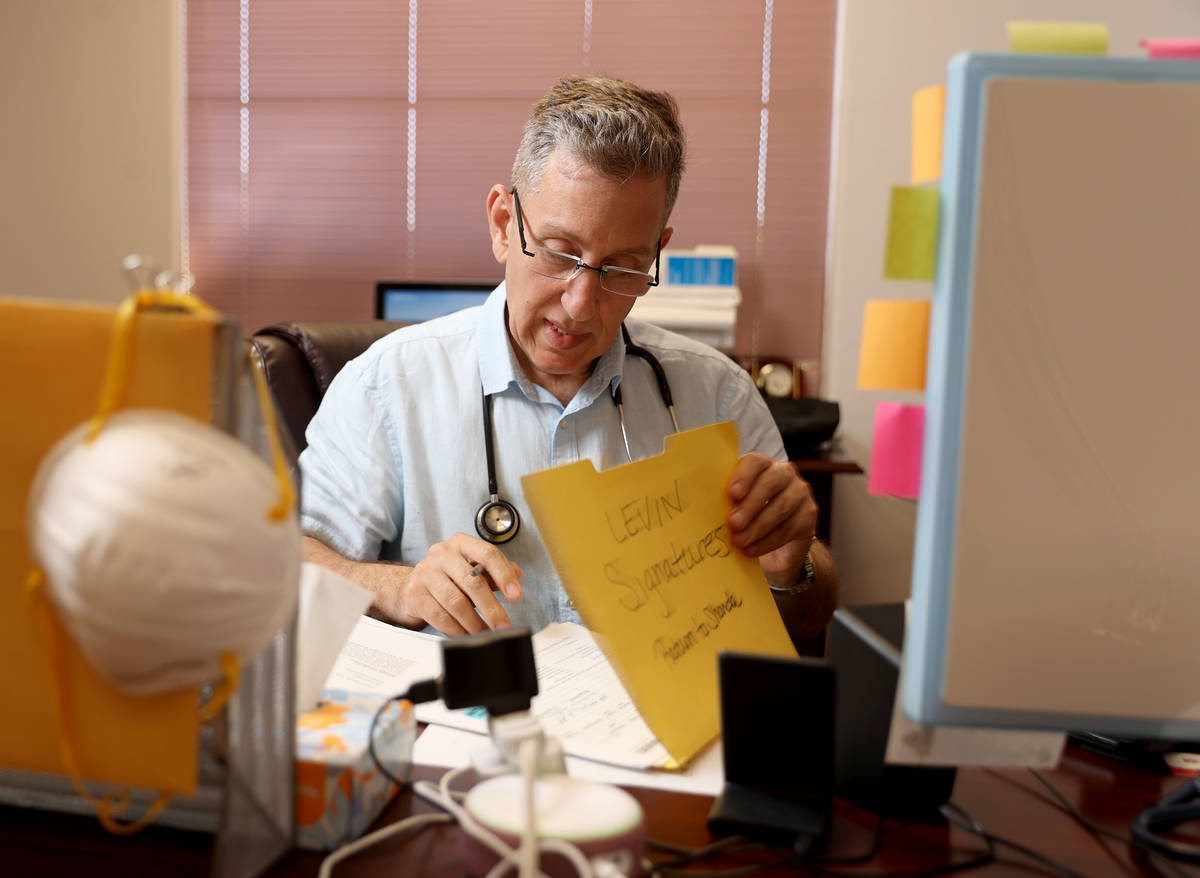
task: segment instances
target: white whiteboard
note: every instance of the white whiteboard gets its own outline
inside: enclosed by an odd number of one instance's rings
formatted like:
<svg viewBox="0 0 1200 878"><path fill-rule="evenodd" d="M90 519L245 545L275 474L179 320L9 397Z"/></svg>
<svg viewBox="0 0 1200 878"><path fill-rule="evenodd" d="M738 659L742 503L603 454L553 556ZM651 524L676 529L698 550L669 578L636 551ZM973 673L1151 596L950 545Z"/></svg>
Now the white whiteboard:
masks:
<svg viewBox="0 0 1200 878"><path fill-rule="evenodd" d="M913 624L905 645L906 709L923 721L1105 731L1138 736L1200 738L1200 389L1200 70L1187 64L1108 59L966 56L953 64L949 80L941 245L931 327L925 454L914 563Z"/></svg>

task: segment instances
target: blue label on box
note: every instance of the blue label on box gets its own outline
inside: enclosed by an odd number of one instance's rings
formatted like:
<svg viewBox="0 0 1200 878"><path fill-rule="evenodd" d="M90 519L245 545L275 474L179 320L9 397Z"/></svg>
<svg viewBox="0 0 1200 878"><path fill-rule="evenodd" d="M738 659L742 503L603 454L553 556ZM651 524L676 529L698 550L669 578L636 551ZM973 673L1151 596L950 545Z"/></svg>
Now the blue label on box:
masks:
<svg viewBox="0 0 1200 878"><path fill-rule="evenodd" d="M667 262L667 283L674 285L691 285L732 286L735 281L736 260L733 256L671 255Z"/></svg>

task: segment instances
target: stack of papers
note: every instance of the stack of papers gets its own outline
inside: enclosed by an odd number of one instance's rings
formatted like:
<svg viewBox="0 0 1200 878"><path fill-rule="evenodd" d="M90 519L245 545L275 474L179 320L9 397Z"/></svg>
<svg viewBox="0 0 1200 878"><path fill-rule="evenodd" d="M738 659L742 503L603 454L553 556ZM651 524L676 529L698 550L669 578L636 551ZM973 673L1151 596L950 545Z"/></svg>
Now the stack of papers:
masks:
<svg viewBox="0 0 1200 878"><path fill-rule="evenodd" d="M719 793L723 779L718 741L696 758L686 772L652 771L670 765L670 756L646 724L589 631L574 623L557 623L534 635L533 640L540 692L532 702L531 712L540 719L547 734L559 739L567 756L568 770L574 776L633 786L650 786L711 795ZM325 683L326 690L371 693L386 697L405 692L412 683L442 674L441 637L399 628L363 615L358 622ZM430 725L416 741L414 763L450 767L467 765L472 752L488 746L486 714L478 708L450 711L437 701L417 706L417 719Z"/></svg>
<svg viewBox="0 0 1200 878"><path fill-rule="evenodd" d="M733 349L736 326L737 310L741 300L740 289L736 286L672 285L663 283L648 295L637 299L631 312L632 317L674 331L723 350Z"/></svg>

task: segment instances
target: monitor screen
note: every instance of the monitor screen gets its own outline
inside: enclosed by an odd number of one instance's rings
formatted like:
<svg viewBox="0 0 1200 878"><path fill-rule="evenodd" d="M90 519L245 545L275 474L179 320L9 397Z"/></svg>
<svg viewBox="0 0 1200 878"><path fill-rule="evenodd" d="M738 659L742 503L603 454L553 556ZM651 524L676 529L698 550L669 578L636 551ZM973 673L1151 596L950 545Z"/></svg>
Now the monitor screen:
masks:
<svg viewBox="0 0 1200 878"><path fill-rule="evenodd" d="M437 281L404 280L400 281L379 281L376 286L375 315L377 319L414 323L436 318L466 308L482 304L498 283L482 281Z"/></svg>

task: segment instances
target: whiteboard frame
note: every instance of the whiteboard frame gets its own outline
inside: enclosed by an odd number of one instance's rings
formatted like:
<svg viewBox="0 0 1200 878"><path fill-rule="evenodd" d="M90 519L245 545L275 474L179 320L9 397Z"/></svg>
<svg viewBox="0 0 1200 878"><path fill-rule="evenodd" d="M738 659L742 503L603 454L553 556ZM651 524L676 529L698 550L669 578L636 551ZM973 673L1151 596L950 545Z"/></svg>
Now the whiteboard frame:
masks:
<svg viewBox="0 0 1200 878"><path fill-rule="evenodd" d="M1155 718L1032 711L1003 707L968 707L946 703L942 695L949 630L959 496L959 483L971 325L978 195L988 82L994 78L1082 79L1155 83L1167 82L1200 83L1200 63L1099 57L968 54L956 55L948 65L940 205L940 230L928 349L925 435L913 562L912 595L904 646L904 709L912 718L928 724L1095 731L1142 738L1200 740L1200 722L1174 717Z"/></svg>

